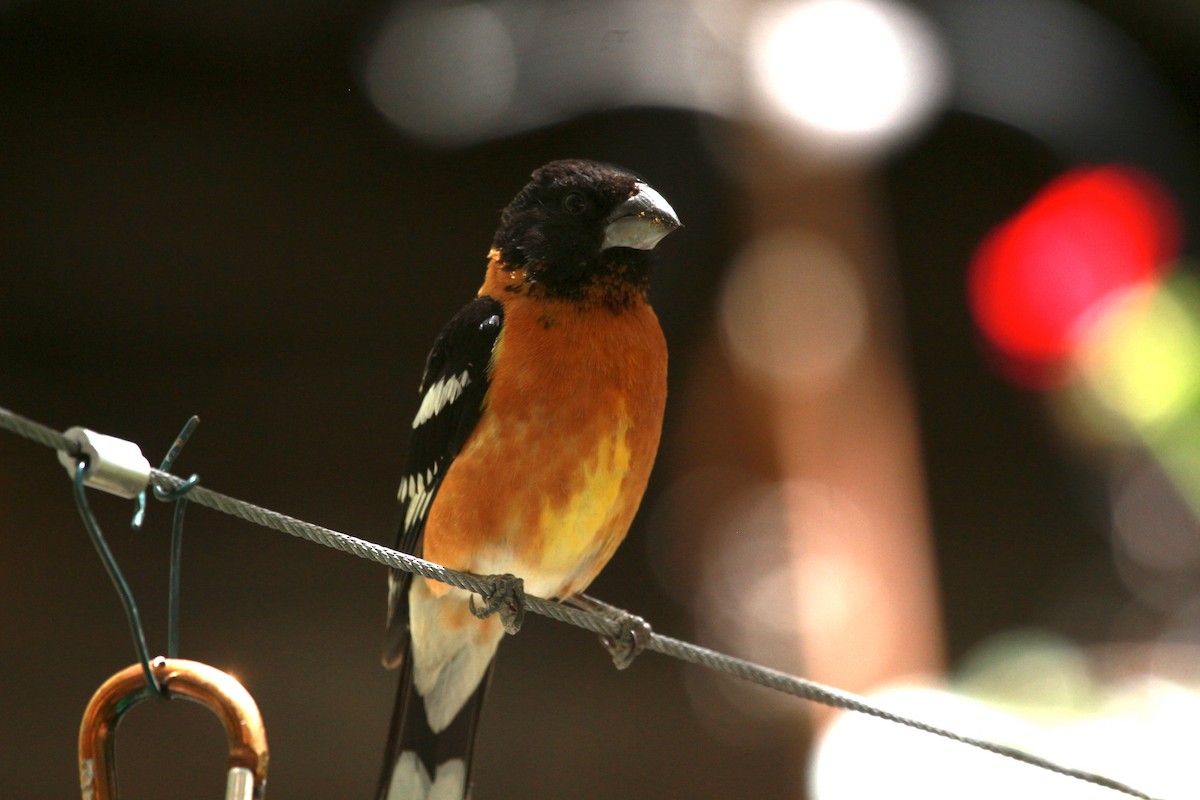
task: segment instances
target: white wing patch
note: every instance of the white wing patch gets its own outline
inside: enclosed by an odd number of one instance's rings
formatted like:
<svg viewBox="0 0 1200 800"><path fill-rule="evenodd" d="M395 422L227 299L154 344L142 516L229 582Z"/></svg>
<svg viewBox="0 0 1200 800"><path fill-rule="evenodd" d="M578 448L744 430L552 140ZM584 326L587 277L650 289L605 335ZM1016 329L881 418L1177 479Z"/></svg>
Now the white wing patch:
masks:
<svg viewBox="0 0 1200 800"><path fill-rule="evenodd" d="M407 502L404 524L405 530L411 529L414 524L425 516L433 497L434 491L434 480L438 473L438 465L437 464L421 473L406 476L401 480L398 495L399 502L403 503Z"/></svg>
<svg viewBox="0 0 1200 800"><path fill-rule="evenodd" d="M468 371L464 370L460 373L446 377L433 384L425 394L417 413L412 423L412 429L416 428L433 418L447 406L456 401L471 381Z"/></svg>
<svg viewBox="0 0 1200 800"><path fill-rule="evenodd" d="M404 526L406 531L410 529L420 520L424 518L426 514L433 495L431 490L427 489L413 495L412 499L407 508L405 516Z"/></svg>

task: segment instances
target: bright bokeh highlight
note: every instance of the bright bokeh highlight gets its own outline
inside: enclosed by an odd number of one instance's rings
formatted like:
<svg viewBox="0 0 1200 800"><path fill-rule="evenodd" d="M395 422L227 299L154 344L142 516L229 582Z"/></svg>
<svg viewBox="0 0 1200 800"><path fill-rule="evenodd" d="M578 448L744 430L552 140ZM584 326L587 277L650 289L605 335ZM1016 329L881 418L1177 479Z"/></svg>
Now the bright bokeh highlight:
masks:
<svg viewBox="0 0 1200 800"><path fill-rule="evenodd" d="M843 378L862 352L866 342L868 308L864 290L849 256L828 238L810 231L787 228L770 232L752 240L737 256L720 292L720 319L723 341L740 371L775 385L814 389L826 388Z"/></svg>
<svg viewBox="0 0 1200 800"><path fill-rule="evenodd" d="M765 110L777 122L810 141L848 151L895 140L908 133L940 104L945 92L947 64L942 47L928 24L910 8L884 0L806 0L782 5L767 5L751 27L747 53L750 77Z"/></svg>
<svg viewBox="0 0 1200 800"><path fill-rule="evenodd" d="M485 3L466 3L443 6L412 4L397 6L382 24L366 53L362 71L366 93L378 110L395 125L415 138L431 143L460 145L471 142L494 131L508 112L516 90L518 65L515 45L503 20Z"/></svg>
<svg viewBox="0 0 1200 800"><path fill-rule="evenodd" d="M1015 376L1030 383L1049 384L1062 380L1066 360L1078 349L1106 306L1122 293L1158 282L1168 265L1177 255L1180 222L1166 191L1153 177L1128 167L1110 166L1070 171L1049 184L1011 219L993 231L980 245L969 270L969 300L976 322L990 344L1003 356Z"/></svg>
<svg viewBox="0 0 1200 800"><path fill-rule="evenodd" d="M1001 648L993 648L985 668L952 690L921 686L896 686L870 694L869 701L885 710L954 731L1046 757L1066 767L1097 773L1160 797L1193 797L1200 788L1191 753L1200 698L1197 688L1150 675L1131 676L1101 684L1089 671L1089 653L1064 641L1048 648L1049 639L1025 643L1011 635ZM1058 800L1100 800L1121 796L1108 789L870 716L846 712L817 736L809 776L809 796L815 800L858 800L883 797L905 800L1011 800L1015 798L1054 798ZM1033 706L1049 688L1059 702ZM984 697L974 691L973 682L983 682ZM1009 697L995 693L998 688L1013 692Z"/></svg>
<svg viewBox="0 0 1200 800"><path fill-rule="evenodd" d="M1089 336L1080 357L1081 374L1095 398L1136 427L1149 428L1175 419L1195 402L1200 388L1200 288L1194 278L1180 276L1163 287L1135 289L1122 295L1106 309L1093 335Z"/></svg>
<svg viewBox="0 0 1200 800"><path fill-rule="evenodd" d="M1016 797L1057 797L1066 782L1053 776L1043 782L1042 773L1026 768L1013 768L1006 759L891 722L860 714L845 713L821 733L812 752L809 776L809 796L815 800L862 800L866 798L902 798L914 800L958 800L965 797L998 800ZM1015 716L945 690L920 686L898 686L871 693L869 701L884 710L968 735L1003 742L1030 741L1032 727Z"/></svg>

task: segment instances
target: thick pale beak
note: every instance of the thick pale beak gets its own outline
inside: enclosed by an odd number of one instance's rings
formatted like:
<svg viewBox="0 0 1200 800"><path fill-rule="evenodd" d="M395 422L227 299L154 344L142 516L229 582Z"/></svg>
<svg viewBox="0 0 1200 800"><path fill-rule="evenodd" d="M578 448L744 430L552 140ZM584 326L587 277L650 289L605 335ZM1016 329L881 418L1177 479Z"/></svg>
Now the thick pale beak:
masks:
<svg viewBox="0 0 1200 800"><path fill-rule="evenodd" d="M639 180L634 194L619 206L609 215L601 248L624 247L642 250L652 250L661 239L682 225L669 204L658 192Z"/></svg>

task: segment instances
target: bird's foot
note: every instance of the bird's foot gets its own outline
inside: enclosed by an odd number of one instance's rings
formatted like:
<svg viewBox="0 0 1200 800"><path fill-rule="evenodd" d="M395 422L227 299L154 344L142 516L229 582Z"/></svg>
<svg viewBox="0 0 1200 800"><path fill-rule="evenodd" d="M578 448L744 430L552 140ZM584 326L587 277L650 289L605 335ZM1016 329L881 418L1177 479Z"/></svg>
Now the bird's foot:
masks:
<svg viewBox="0 0 1200 800"><path fill-rule="evenodd" d="M614 666L621 671L629 666L651 641L652 631L650 624L643 618L589 596L581 594L568 599L569 603L582 610L600 615L615 625L616 630L609 634L601 634L600 639L602 644L612 657Z"/></svg>
<svg viewBox="0 0 1200 800"><path fill-rule="evenodd" d="M523 623L525 612L525 597L522 579L510 574L488 576L492 587L488 594L481 594L482 607L476 606L474 594L469 601L470 610L478 619L485 619L498 613L506 634L514 634L519 631Z"/></svg>

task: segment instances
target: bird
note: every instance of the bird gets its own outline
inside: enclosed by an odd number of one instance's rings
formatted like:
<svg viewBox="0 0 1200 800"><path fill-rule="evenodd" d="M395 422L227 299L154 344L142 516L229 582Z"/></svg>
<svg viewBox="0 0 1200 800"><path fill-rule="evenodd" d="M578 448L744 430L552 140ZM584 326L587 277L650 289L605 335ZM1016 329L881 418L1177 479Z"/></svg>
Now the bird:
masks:
<svg viewBox="0 0 1200 800"><path fill-rule="evenodd" d="M436 338L425 363L398 500L396 549L463 572L519 577L526 593L561 601L578 600L627 534L645 490L659 446L667 391L667 347L660 325L647 297L655 245L682 225L667 200L635 173L612 164L566 158L541 166L501 213L478 295L454 315ZM400 672L378 800L461 800L470 796L472 753L478 717L504 628L498 616L479 618L469 592L392 568L388 577L388 612L382 663Z"/></svg>

